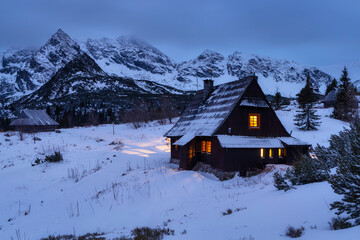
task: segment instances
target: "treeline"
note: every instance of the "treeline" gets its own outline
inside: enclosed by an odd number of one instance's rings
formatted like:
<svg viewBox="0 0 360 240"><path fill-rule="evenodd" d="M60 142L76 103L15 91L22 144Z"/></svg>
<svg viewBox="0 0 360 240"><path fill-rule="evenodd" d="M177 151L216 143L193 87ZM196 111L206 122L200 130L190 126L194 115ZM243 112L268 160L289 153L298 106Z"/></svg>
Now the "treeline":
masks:
<svg viewBox="0 0 360 240"><path fill-rule="evenodd" d="M172 122L172 118L179 116L183 110L186 102L180 104L178 100L172 96L165 95L160 98L155 96L153 99L145 99L139 98L128 104L119 106L110 106L104 103L100 103L92 100L82 101L77 104L71 103L69 101L69 105L52 103L54 104L46 107L46 112L56 121L60 124L59 128L69 128L77 126L87 126L114 123L130 123L135 127L139 127L150 121L158 120L161 123ZM10 130L9 125L12 119L0 117L0 130L5 131ZM29 107L32 109L37 109L34 107ZM19 110L16 115L21 112Z"/></svg>
<svg viewBox="0 0 360 240"><path fill-rule="evenodd" d="M114 123L132 123L134 127L141 126L141 125L150 121L159 120L161 124L166 120L171 122L173 118L179 116L182 110L181 108L170 101L169 97L164 96L161 100L160 104L155 104L150 101L146 101L139 99L133 103L130 109L112 108L107 108L102 104L97 107L89 102L90 103L83 103L78 107L73 107L70 109L66 109L62 106L58 106L47 107L47 113L60 124L60 127L65 128L70 128L76 126L85 126Z"/></svg>
<svg viewBox="0 0 360 240"><path fill-rule="evenodd" d="M10 130L10 126L9 126L11 122L9 118L5 117L4 119L4 117L0 117L0 131L6 131Z"/></svg>

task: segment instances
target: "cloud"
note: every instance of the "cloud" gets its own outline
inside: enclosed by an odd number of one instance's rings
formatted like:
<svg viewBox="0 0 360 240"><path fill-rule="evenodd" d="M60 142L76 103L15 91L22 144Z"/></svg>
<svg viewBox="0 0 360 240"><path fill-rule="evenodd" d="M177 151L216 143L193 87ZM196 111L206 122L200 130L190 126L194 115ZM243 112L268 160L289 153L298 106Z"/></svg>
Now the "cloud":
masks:
<svg viewBox="0 0 360 240"><path fill-rule="evenodd" d="M24 1L15 0L2 3L0 11L0 49L5 49L13 45L22 46L34 45L39 46L47 41L50 35L60 28L76 39L84 40L88 38L115 37L122 35L136 35L148 41L178 61L194 57L204 49L208 48L228 54L236 50L283 58L293 59L305 63L318 65L358 59L360 47L359 43L360 37L360 15L358 11L360 4L356 1L334 1L320 0L316 1L262 0L253 1L247 0L242 1L192 0L175 1L165 0L100 1L88 0L56 0L50 1L46 0Z"/></svg>

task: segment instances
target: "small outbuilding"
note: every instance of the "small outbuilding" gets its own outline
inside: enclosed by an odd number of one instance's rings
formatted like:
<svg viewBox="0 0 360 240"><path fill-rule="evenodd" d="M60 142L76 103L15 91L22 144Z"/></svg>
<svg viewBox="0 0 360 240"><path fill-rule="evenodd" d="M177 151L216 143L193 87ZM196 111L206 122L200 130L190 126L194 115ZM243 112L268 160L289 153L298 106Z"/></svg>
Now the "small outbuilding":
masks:
<svg viewBox="0 0 360 240"><path fill-rule="evenodd" d="M171 139L171 158L173 163L178 162L180 169L189 170L193 168L197 162L203 162L210 165L214 168L227 172L238 171L243 175L256 169L260 169L269 163L291 164L299 155L308 153L310 145L291 136L284 127L266 98L259 85L255 75L213 87L213 80L204 80L204 89L197 92L178 122L164 135Z"/></svg>
<svg viewBox="0 0 360 240"><path fill-rule="evenodd" d="M16 130L24 132L30 132L49 131L53 131L60 125L48 115L45 110L37 110L23 109L20 114L18 118L10 123L10 127Z"/></svg>
<svg viewBox="0 0 360 240"><path fill-rule="evenodd" d="M325 97L322 101L324 105L325 108L334 107L336 102L337 89L333 89L335 90L330 91Z"/></svg>

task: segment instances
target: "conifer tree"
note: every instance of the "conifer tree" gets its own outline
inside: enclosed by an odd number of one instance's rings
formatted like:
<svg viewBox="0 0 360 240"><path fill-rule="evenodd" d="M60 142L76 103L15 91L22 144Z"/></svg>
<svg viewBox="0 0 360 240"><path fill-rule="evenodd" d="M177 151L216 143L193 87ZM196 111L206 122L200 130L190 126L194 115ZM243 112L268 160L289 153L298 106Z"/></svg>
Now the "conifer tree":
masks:
<svg viewBox="0 0 360 240"><path fill-rule="evenodd" d="M338 215L345 213L346 218L350 223L350 221L355 225L360 225L360 123L358 119L353 122L350 128L340 132L338 136L332 137L330 141L331 144L328 158L336 158L338 165L335 175L332 176L329 181L335 193L342 195L342 201L337 201L331 204L331 209L336 209Z"/></svg>
<svg viewBox="0 0 360 240"><path fill-rule="evenodd" d="M350 82L350 79L346 68L345 66L342 75L340 79L340 84L339 89L336 96L336 100L333 112L333 114L332 114L334 118L346 121L350 121L354 118L353 117L355 109L357 109L357 102L355 97L356 91L354 87Z"/></svg>
<svg viewBox="0 0 360 240"><path fill-rule="evenodd" d="M305 87L301 90L299 94L297 94L298 98L297 99L299 106L300 110L295 116L295 125L297 125L299 129L304 130L316 130L317 128L320 124L320 119L319 115L316 114L316 110L313 109L313 107L318 98L315 93L312 85L310 79L309 75L308 74Z"/></svg>
<svg viewBox="0 0 360 240"><path fill-rule="evenodd" d="M338 84L337 85L337 80L334 78L332 82L328 85L327 86L325 94L326 95L333 90L334 90L336 89Z"/></svg>
<svg viewBox="0 0 360 240"><path fill-rule="evenodd" d="M277 91L274 98L274 104L275 110L279 110L281 108L282 98L281 93L278 91Z"/></svg>
<svg viewBox="0 0 360 240"><path fill-rule="evenodd" d="M276 172L273 177L274 177L274 186L279 190L284 190L285 192L289 190L290 190L290 186L288 184L285 180L283 176L280 173Z"/></svg>

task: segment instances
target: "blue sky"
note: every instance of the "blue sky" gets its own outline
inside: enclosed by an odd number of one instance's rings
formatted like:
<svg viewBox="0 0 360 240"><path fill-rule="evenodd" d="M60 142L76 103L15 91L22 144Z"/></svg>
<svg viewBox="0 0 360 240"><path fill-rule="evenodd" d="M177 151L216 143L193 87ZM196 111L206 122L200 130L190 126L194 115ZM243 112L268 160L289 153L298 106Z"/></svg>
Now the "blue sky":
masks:
<svg viewBox="0 0 360 240"><path fill-rule="evenodd" d="M293 60L310 65L323 65L360 60L360 1L305 0L301 1L285 0L252 0L224 1L210 0L206 1L186 0L177 1L165 0L98 1L88 0L2 0L0 4L0 49L3 51L10 47L18 47L41 46L60 27L74 39L84 40L88 38L115 37L123 35L135 35L151 43L176 61L181 61L196 57L205 49L210 49L228 55L236 50L260 55Z"/></svg>

